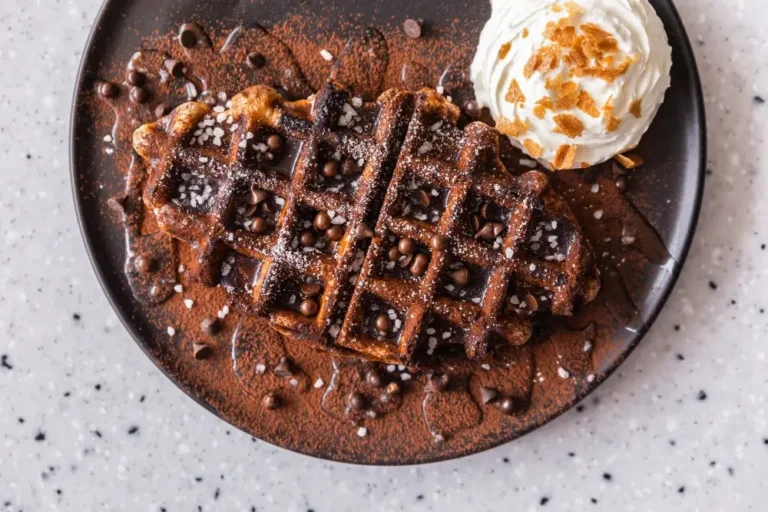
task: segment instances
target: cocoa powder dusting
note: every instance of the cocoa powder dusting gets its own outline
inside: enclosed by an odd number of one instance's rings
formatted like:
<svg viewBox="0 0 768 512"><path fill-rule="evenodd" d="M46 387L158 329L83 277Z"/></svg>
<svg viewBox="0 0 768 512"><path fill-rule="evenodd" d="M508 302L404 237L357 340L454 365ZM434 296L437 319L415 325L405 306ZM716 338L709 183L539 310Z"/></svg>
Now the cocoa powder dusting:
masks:
<svg viewBox="0 0 768 512"><path fill-rule="evenodd" d="M523 346L502 348L490 361L446 360L434 372L449 376L438 389L430 379L435 377L414 369L338 357L276 334L265 321L237 312L224 289L201 286L195 273L198 252L186 244L176 243L157 231L152 212L142 210L146 169L130 157L132 131L190 99L223 106L237 92L258 82L273 86L290 98L303 98L317 91L331 75L370 100L391 87L414 89L440 85L459 107L473 98L467 70L473 54L476 34L469 38L460 20L430 29L415 40L403 33L401 19L375 28L355 26L354 22L291 16L283 22L272 26L208 31L200 26L193 48L182 47L177 32L145 39L145 47L122 69L112 62L87 98L100 131L113 137L115 171L126 174L126 191L112 202L127 243L126 271L136 297L146 305L141 311L158 329L146 335L146 346L173 379L216 410L222 417L258 437L287 448L335 459L403 463L403 447L408 445L409 462L439 459L440 453L465 454L492 446L497 433L522 435L586 393L602 370L593 365L616 347L611 341L630 318L619 318L602 299L581 309L576 316L564 321L546 317L537 331L541 338ZM566 197L598 253L603 279L613 280L603 288L629 290L627 298L644 293L643 285L630 280L652 265L664 264L668 255L657 234L614 184L618 178L605 169L593 174L589 171L557 174L552 186ZM531 169L530 160L506 143L500 153L508 168L520 173ZM130 69L144 73L147 98L141 104L126 77ZM106 98L100 86L105 80L119 87L115 97ZM195 343L209 347L206 359L195 359ZM200 326L210 316L217 318L217 333ZM136 258L147 258L157 267L148 267L136 264ZM182 63L175 76L168 60Z"/></svg>

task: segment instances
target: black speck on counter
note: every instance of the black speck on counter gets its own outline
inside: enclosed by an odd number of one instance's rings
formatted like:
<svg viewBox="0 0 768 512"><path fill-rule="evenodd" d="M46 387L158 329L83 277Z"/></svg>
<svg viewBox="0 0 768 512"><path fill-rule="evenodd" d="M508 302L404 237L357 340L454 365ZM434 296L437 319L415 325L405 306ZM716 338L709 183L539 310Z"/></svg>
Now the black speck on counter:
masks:
<svg viewBox="0 0 768 512"><path fill-rule="evenodd" d="M44 441L46 438L45 432L39 431L36 435L34 439L36 440L34 441L40 442Z"/></svg>
<svg viewBox="0 0 768 512"><path fill-rule="evenodd" d="M714 281L709 281L709 287L713 290L717 290L718 286Z"/></svg>
<svg viewBox="0 0 768 512"><path fill-rule="evenodd" d="M422 494L420 494L416 496L416 498L419 502L420 501L424 499L424 495Z"/></svg>
<svg viewBox="0 0 768 512"><path fill-rule="evenodd" d="M129 426L128 433L129 435L133 435L138 433L139 427L135 425L130 427Z"/></svg>
<svg viewBox="0 0 768 512"><path fill-rule="evenodd" d="M568 456L571 457L575 457L575 452L568 452Z"/></svg>
<svg viewBox="0 0 768 512"><path fill-rule="evenodd" d="M140 403L143 403L145 401L146 397L145 395L141 395L140 399L139 400Z"/></svg>
<svg viewBox="0 0 768 512"><path fill-rule="evenodd" d="M727 470L729 474L729 475L734 476L735 472L734 468L732 467L728 467Z"/></svg>
<svg viewBox="0 0 768 512"><path fill-rule="evenodd" d="M102 386L100 385L102 384L96 384L94 387L94 388L96 391L100 391Z"/></svg>
<svg viewBox="0 0 768 512"><path fill-rule="evenodd" d="M194 478L197 483L202 482L203 478L198 476Z"/></svg>
<svg viewBox="0 0 768 512"><path fill-rule="evenodd" d="M685 488L686 487L682 486L678 489L678 493L683 494L685 492Z"/></svg>
<svg viewBox="0 0 768 512"><path fill-rule="evenodd" d="M674 440L669 440L669 444L672 446L675 446L676 445L676 441Z"/></svg>
<svg viewBox="0 0 768 512"><path fill-rule="evenodd" d="M679 331L681 330L681 326L679 324L675 324L677 325L674 325L674 329L675 331Z"/></svg>
<svg viewBox="0 0 768 512"><path fill-rule="evenodd" d="M545 496L540 499L540 504L541 506L546 505L549 501L550 500L549 498Z"/></svg>
<svg viewBox="0 0 768 512"><path fill-rule="evenodd" d="M606 472L607 473L603 473L603 479L607 481L611 481L612 480L612 476L611 474Z"/></svg>
<svg viewBox="0 0 768 512"><path fill-rule="evenodd" d="M676 358L680 361L682 361L686 358L683 355L678 353L676 356Z"/></svg>
<svg viewBox="0 0 768 512"><path fill-rule="evenodd" d="M705 391L704 390L700 390L697 395L697 399L701 401L705 400L707 399L707 395Z"/></svg>
<svg viewBox="0 0 768 512"><path fill-rule="evenodd" d="M93 433L96 437L101 438L103 437L100 431L98 430L94 430Z"/></svg>
<svg viewBox="0 0 768 512"><path fill-rule="evenodd" d="M69 391L68 391L64 393L63 396L68 398L69 397L71 396L71 392Z"/></svg>
<svg viewBox="0 0 768 512"><path fill-rule="evenodd" d="M577 405L576 407L576 411L579 412L583 412L585 408L585 406L583 405Z"/></svg>
<svg viewBox="0 0 768 512"><path fill-rule="evenodd" d="M12 370L13 366L8 362L8 357L10 357L6 354L2 354L1 356L0 354L0 365L3 368L8 370Z"/></svg>
<svg viewBox="0 0 768 512"><path fill-rule="evenodd" d="M18 423L23 424L25 421L26 420L22 417L19 417L18 419Z"/></svg>
<svg viewBox="0 0 768 512"><path fill-rule="evenodd" d="M215 492L214 493L214 500L218 500L218 499L220 495L220 488L216 488Z"/></svg>
<svg viewBox="0 0 768 512"><path fill-rule="evenodd" d="M593 504L597 504L598 502L599 501L595 498L590 498L590 502Z"/></svg>
<svg viewBox="0 0 768 512"><path fill-rule="evenodd" d="M763 444L768 445L768 438L764 438L763 440Z"/></svg>
<svg viewBox="0 0 768 512"><path fill-rule="evenodd" d="M754 102L758 104L764 104L765 102L764 98L758 95L755 95L753 99Z"/></svg>
<svg viewBox="0 0 768 512"><path fill-rule="evenodd" d="M81 319L81 315L78 313L74 313L72 317L75 321L80 321Z"/></svg>
<svg viewBox="0 0 768 512"><path fill-rule="evenodd" d="M502 459L503 463L508 464L510 461L511 460L507 457L503 457Z"/></svg>

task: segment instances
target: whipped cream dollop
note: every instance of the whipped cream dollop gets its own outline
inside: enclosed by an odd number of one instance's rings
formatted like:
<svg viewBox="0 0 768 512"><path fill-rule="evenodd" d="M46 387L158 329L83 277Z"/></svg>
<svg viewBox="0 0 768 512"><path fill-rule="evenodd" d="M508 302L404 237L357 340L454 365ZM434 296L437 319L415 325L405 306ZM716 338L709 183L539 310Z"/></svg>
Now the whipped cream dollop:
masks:
<svg viewBox="0 0 768 512"><path fill-rule="evenodd" d="M600 163L637 146L658 111L670 82L671 50L662 22L647 0L492 0L492 16L483 29L471 69L478 104L489 109L499 129L528 154L555 169L581 168Z"/></svg>

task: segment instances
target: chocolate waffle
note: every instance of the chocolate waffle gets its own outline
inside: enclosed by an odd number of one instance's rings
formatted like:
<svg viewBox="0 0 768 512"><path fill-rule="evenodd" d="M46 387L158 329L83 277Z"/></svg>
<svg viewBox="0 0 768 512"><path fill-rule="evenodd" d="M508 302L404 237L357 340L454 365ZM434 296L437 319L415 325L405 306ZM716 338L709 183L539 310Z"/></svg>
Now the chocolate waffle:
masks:
<svg viewBox="0 0 768 512"><path fill-rule="evenodd" d="M599 286L592 250L564 200L550 188L546 175L533 171L513 177L499 160L499 132L480 122L458 129L459 109L434 90L385 92L375 103L364 102L332 82L310 99L289 103L271 88L256 85L217 107L191 102L134 133L134 147L150 168L145 200L164 232L189 243L199 256L198 275L206 285L224 285L248 313L269 318L274 328L288 336L332 350L372 360L425 366L442 356L462 355L481 360L498 344L520 345L530 339L534 317L570 314L577 303L593 300Z"/></svg>

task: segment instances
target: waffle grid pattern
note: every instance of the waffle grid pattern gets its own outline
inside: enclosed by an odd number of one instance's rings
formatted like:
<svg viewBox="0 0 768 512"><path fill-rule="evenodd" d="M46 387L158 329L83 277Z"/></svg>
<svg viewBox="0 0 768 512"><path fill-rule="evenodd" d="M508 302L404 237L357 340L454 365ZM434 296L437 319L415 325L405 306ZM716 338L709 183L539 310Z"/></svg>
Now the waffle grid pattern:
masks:
<svg viewBox="0 0 768 512"><path fill-rule="evenodd" d="M512 345L524 344L532 334L531 317L506 311L509 283L548 291L553 314L569 314L577 298L591 300L596 293L596 279L585 278L594 265L592 254L565 202L550 189L546 175L532 171L518 177L508 173L498 158L499 132L481 123L472 123L463 130L457 128L458 110L432 89L418 92L388 91L375 103L358 104L355 112L375 117L368 130L341 128L339 121L354 101L347 90L331 82L310 101L287 102L268 87L256 86L233 98L228 109L220 113L201 103L184 104L164 119L136 131L133 145L150 166L145 201L154 211L162 230L193 245L199 255L201 280L210 285L219 283L228 266L227 255L233 252L259 262L249 293L248 312L269 318L276 329L288 335L372 360L413 364L425 356L426 328L431 318L440 317L463 332L458 338L470 358L481 359L489 353L494 334ZM510 212L501 246L494 249L462 231L469 195L493 202ZM559 262L533 257L526 247L533 218L540 214L572 225L567 255ZM284 201L271 232L259 235L232 223L240 204L252 187L263 190ZM344 235L330 254L296 247L295 239L308 212L330 211L343 221ZM422 277L394 278L380 272L388 243L405 236L427 249L429 264ZM287 140L299 141L300 149L286 176L265 165L254 165L248 160L249 139L276 132ZM399 213L411 177L449 191L440 220L434 224ZM488 272L481 303L448 298L438 292L450 263L467 262ZM364 163L354 196L317 187L318 169L329 149L335 155ZM207 208L189 208L174 201L181 172L194 170L212 184ZM397 336L387 340L362 328L371 315L371 298L390 304L404 320ZM323 285L317 314L309 317L281 302L284 287L309 282ZM215 145L194 144L198 128L212 117L228 118L230 128ZM373 227L372 238L357 236L360 225ZM441 248L430 247L435 234L447 241ZM440 150L428 151L434 138L440 138Z"/></svg>

